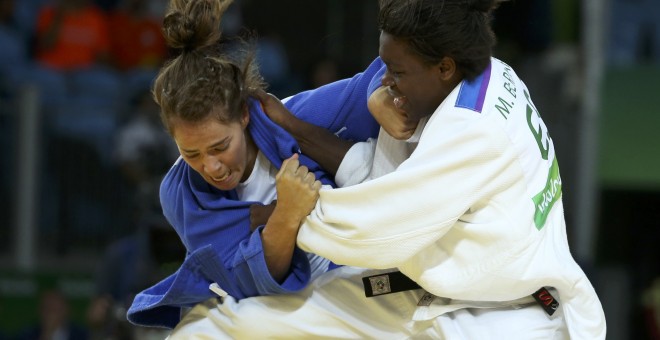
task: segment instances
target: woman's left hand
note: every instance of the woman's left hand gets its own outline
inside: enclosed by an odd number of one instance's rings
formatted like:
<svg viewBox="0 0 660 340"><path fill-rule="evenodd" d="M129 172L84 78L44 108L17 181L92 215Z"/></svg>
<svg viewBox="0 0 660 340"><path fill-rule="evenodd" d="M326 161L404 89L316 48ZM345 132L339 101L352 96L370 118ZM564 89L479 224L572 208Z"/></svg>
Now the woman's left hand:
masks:
<svg viewBox="0 0 660 340"><path fill-rule="evenodd" d="M368 99L368 108L371 114L386 132L395 139L402 140L406 140L413 136L419 121L411 120L408 114L394 105L394 99L387 91L386 86L381 86L372 93Z"/></svg>

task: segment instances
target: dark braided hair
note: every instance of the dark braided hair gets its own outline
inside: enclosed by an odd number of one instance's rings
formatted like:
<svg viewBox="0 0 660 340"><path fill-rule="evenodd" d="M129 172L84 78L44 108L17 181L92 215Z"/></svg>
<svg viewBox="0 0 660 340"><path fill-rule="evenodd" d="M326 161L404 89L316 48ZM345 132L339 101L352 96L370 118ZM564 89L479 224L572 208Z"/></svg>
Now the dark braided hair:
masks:
<svg viewBox="0 0 660 340"><path fill-rule="evenodd" d="M161 106L161 121L172 135L172 119L178 119L190 122L199 122L205 120L213 113L220 122L227 123L239 120L243 111L247 104L247 98L254 89L265 88L265 84L256 64L254 47L246 41L240 41L247 47L244 53L226 53L220 41L221 36L220 23L222 15L233 0L171 0L168 12L163 20L163 33L169 46L176 50L179 54L161 69L154 83L153 92L154 99Z"/></svg>
<svg viewBox="0 0 660 340"><path fill-rule="evenodd" d="M378 18L378 28L383 31L407 42L414 53L418 55L426 62L430 64L438 63L443 57L448 56L455 60L459 69L467 79L472 79L481 73L488 65L496 39L491 27L492 12L503 0L380 0L380 10Z"/></svg>

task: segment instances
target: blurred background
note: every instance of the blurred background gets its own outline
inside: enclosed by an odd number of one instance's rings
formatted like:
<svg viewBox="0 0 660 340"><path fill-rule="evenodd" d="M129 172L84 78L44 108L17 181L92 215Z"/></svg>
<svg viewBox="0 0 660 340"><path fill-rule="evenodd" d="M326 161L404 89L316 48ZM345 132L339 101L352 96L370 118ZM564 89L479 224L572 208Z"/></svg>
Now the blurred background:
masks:
<svg viewBox="0 0 660 340"><path fill-rule="evenodd" d="M159 32L167 0L0 0L0 140L4 152L0 169L0 339L162 339L167 333L128 326L124 314L134 294L175 271L185 254L176 234L161 216L158 195L159 181L178 153L160 125L157 108L149 94L150 85L160 65L171 56ZM511 65L524 80L551 133L562 171L564 204L572 252L591 279L603 303L608 321L608 339L660 339L660 208L660 133L660 0L521 0L504 3L495 14L494 27L499 40L494 55ZM286 0L274 1L236 0L223 19L224 35L233 36L246 27L258 33L258 60L271 92L281 98L357 73L378 55L377 0Z"/></svg>

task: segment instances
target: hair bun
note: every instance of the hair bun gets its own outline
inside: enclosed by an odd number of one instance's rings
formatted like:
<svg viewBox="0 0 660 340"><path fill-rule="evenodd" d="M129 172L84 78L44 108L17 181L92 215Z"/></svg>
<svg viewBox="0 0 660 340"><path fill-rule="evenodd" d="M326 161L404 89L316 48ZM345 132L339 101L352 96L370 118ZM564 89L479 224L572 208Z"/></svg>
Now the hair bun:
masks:
<svg viewBox="0 0 660 340"><path fill-rule="evenodd" d="M174 12L165 16L163 23L163 34L169 46L176 49L190 48L191 43L195 32L182 12Z"/></svg>
<svg viewBox="0 0 660 340"><path fill-rule="evenodd" d="M192 50L212 45L219 41L221 35L220 26L221 17L226 9L232 2L232 0L171 0L169 12L165 17L163 23L163 34L169 46L176 49Z"/></svg>

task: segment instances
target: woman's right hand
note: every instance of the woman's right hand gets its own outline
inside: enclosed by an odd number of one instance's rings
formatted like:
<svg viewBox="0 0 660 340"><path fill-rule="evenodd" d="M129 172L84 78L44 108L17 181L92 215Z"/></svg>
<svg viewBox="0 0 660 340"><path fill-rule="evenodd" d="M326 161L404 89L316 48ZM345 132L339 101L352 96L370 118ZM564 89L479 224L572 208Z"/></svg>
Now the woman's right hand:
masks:
<svg viewBox="0 0 660 340"><path fill-rule="evenodd" d="M296 218L301 221L313 210L318 199L321 186L321 182L316 179L314 173L310 172L306 166L300 166L297 153L285 160L276 176L277 204L275 211L283 213L292 218Z"/></svg>

